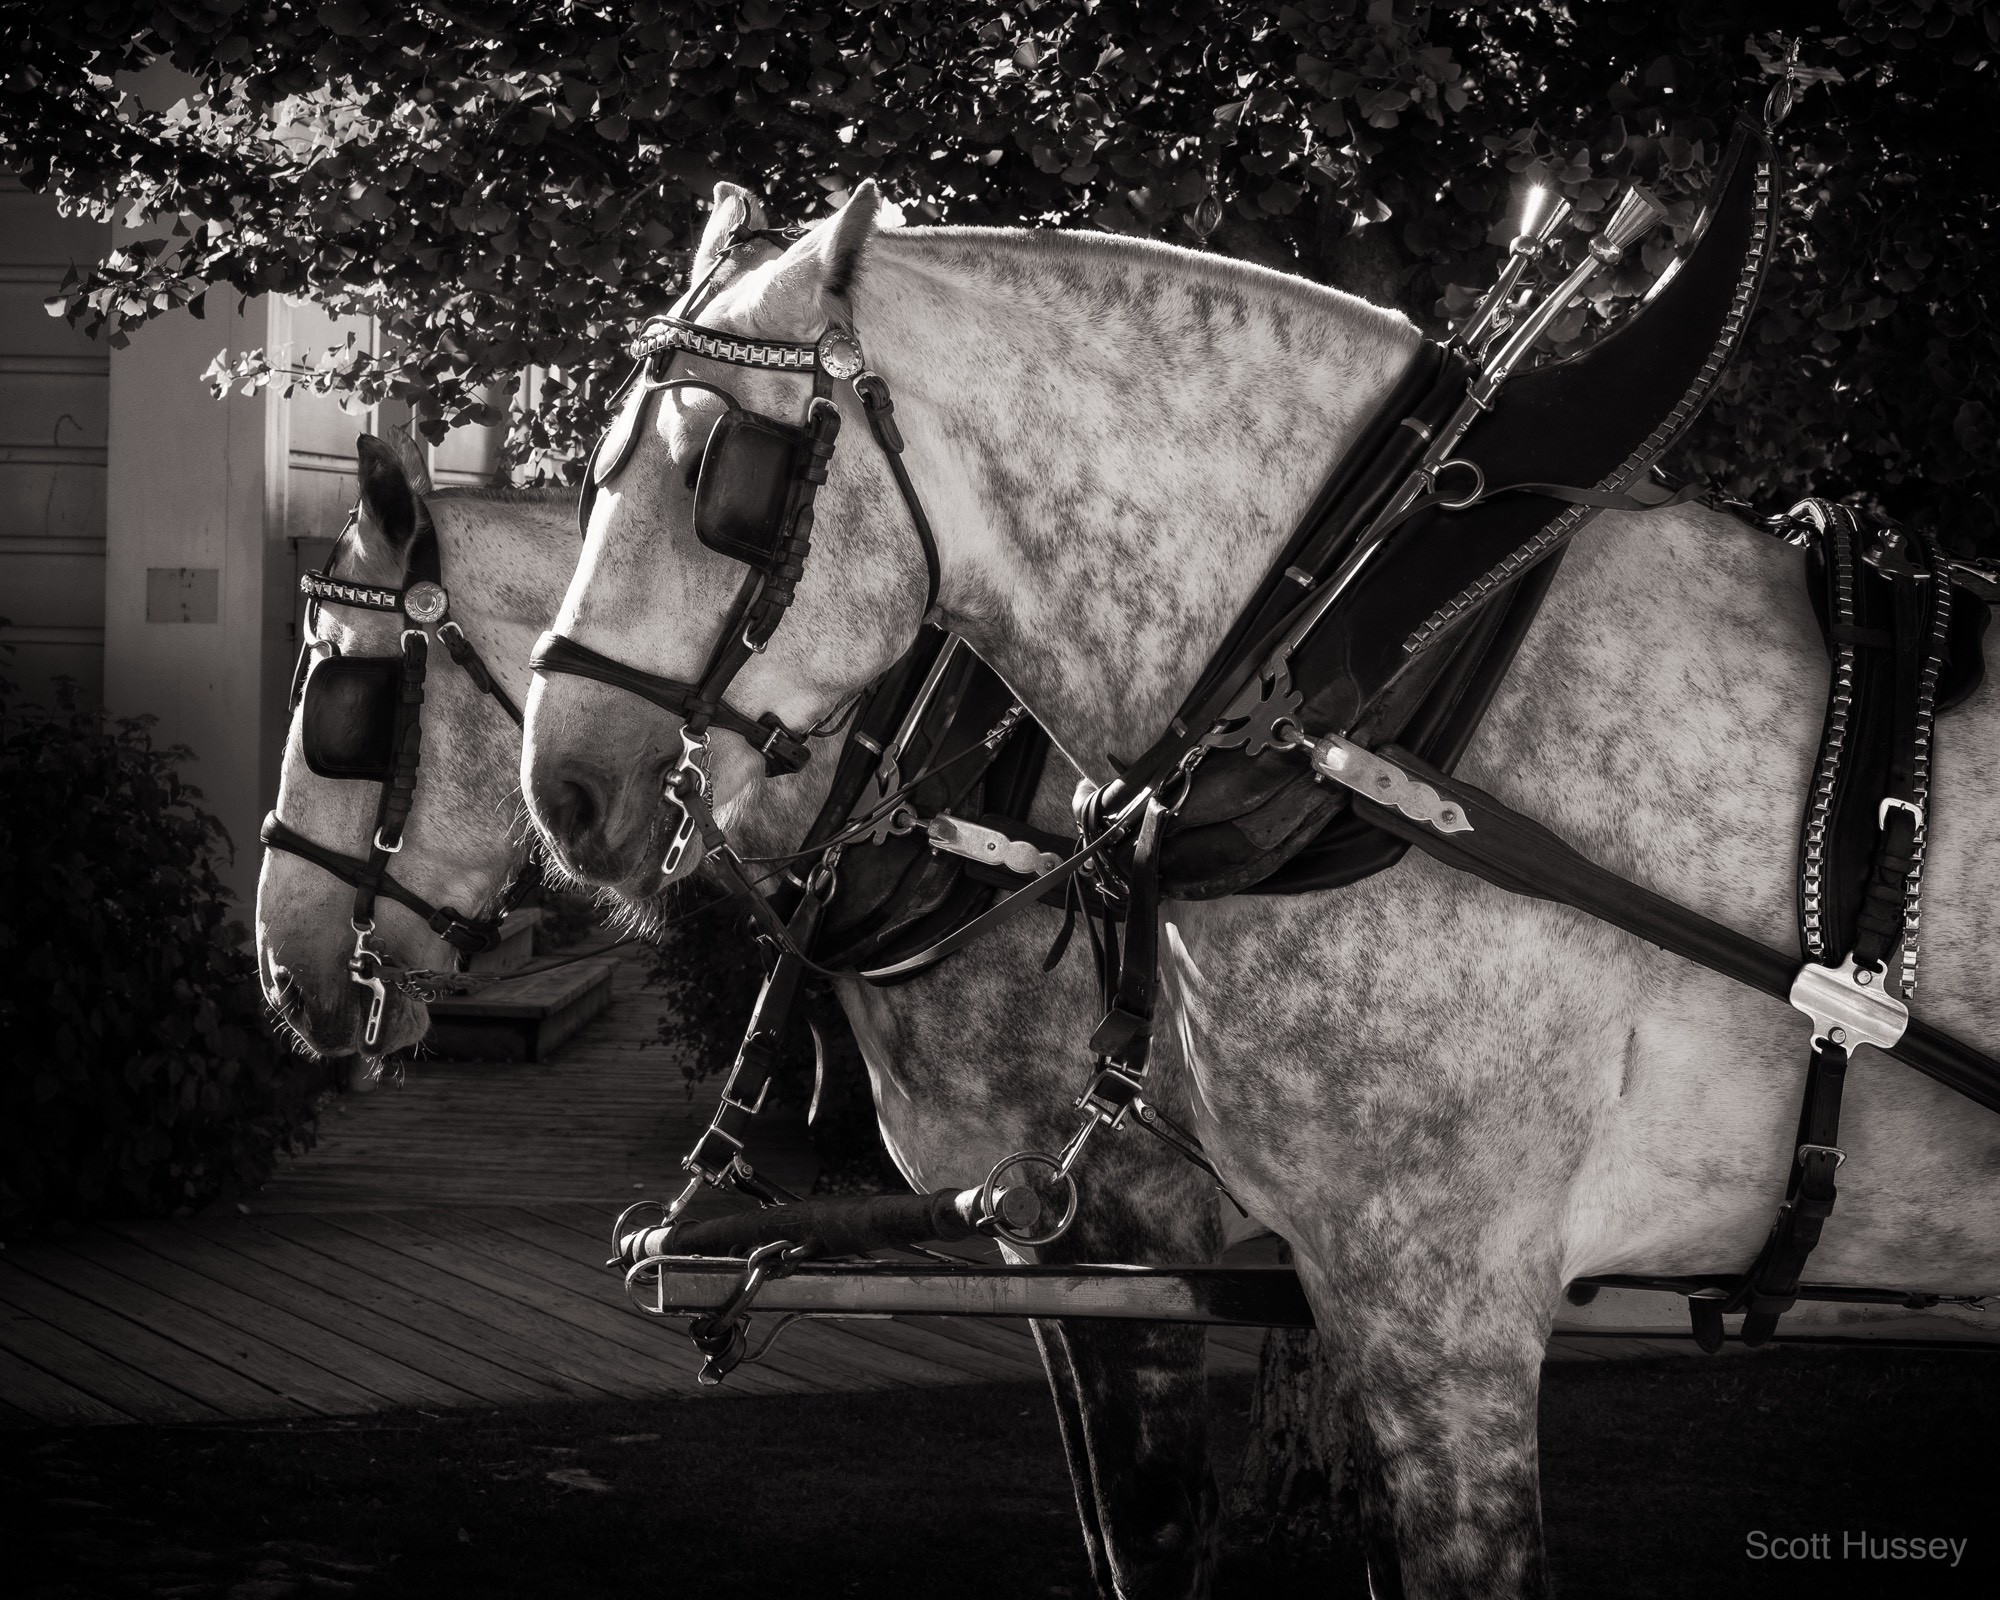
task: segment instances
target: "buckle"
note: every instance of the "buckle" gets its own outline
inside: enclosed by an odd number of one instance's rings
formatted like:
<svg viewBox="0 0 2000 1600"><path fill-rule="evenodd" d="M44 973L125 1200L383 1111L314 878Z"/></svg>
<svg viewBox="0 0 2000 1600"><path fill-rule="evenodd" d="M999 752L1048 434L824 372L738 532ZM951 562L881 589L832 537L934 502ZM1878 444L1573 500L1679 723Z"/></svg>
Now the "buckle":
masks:
<svg viewBox="0 0 2000 1600"><path fill-rule="evenodd" d="M1885 829L1891 812L1896 809L1906 812L1911 816L1915 828L1920 834L1925 828L1925 812L1923 807L1911 801L1895 797L1884 797L1878 806L1878 830Z"/></svg>
<svg viewBox="0 0 2000 1600"><path fill-rule="evenodd" d="M1820 1144L1804 1143L1797 1147L1795 1159L1802 1167L1809 1156L1816 1154L1833 1155L1836 1171L1847 1159L1846 1153L1838 1147Z"/></svg>

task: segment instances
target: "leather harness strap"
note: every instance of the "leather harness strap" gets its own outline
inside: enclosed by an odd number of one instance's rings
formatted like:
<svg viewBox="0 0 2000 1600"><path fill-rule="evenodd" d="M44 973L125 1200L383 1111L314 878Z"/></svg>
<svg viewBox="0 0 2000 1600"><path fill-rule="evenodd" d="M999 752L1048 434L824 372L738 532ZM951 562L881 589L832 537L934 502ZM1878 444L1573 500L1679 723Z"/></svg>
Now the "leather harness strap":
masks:
<svg viewBox="0 0 2000 1600"><path fill-rule="evenodd" d="M1811 526L1832 670L1827 715L1801 839L1800 900L1802 952L1824 967L1848 966L1880 987L1890 983L1889 958L1908 929L1907 976L1913 981L1920 867L1937 684L1947 643L1952 599L1949 573L1931 541L1884 525L1864 549L1868 531L1853 508L1809 499L1787 514L1790 524ZM1736 1290L1724 1301L1690 1299L1697 1341L1708 1351L1720 1347L1724 1312L1743 1310L1742 1341L1752 1347L1766 1342L1798 1297L1804 1271L1837 1199L1840 1107L1850 1049L1842 1028L1814 1036L1787 1193L1766 1243ZM1907 1006L1913 982L1904 982L1901 998Z"/></svg>

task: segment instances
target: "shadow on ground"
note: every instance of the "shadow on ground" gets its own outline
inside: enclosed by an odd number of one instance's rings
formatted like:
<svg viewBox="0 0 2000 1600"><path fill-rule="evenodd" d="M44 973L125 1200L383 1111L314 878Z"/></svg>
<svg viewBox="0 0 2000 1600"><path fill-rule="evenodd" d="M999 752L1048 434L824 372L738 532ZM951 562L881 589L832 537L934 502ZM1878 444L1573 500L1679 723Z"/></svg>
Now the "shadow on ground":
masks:
<svg viewBox="0 0 2000 1600"><path fill-rule="evenodd" d="M16 1596L252 1600L331 1595L543 1600L624 1593L763 1596L1086 1596L1090 1591L1050 1406L1035 1387L1008 1385L879 1394L554 1405L495 1413L403 1413L350 1422L13 1432L0 1436L8 1593ZM1591 1597L2000 1593L1991 1503L2000 1370L1988 1357L1774 1351L1750 1358L1551 1366L1544 1382L1544 1479L1552 1566L1561 1592ZM1353 1595L1342 1572L1311 1552L1234 1551L1217 1578L1221 1598ZM1854 1555L1853 1536L1970 1539L1958 1563ZM1246 1382L1216 1383L1217 1448L1230 1465L1242 1448ZM1781 1563L1750 1558L1753 1532L1789 1539L1827 1534L1826 1554Z"/></svg>

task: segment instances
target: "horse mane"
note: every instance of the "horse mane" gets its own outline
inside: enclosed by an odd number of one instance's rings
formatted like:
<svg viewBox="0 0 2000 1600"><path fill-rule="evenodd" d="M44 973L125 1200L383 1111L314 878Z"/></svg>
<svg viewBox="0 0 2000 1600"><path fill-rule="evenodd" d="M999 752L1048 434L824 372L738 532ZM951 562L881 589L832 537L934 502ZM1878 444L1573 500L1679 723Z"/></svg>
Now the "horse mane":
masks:
<svg viewBox="0 0 2000 1600"><path fill-rule="evenodd" d="M510 504L543 504L575 496L577 490L572 486L543 484L524 487L506 485L479 486L471 485L455 485L434 489L423 497L431 502L452 500Z"/></svg>
<svg viewBox="0 0 2000 1600"><path fill-rule="evenodd" d="M1346 291L1267 266L1162 241L1128 235L1055 229L938 225L884 229L870 243L894 248L894 241L964 247L970 253L1003 244L1031 258L1079 270L1084 276L1127 261L1153 272L1169 272L1215 290L1277 302L1343 322L1356 334L1395 341L1416 339L1418 332L1407 316Z"/></svg>

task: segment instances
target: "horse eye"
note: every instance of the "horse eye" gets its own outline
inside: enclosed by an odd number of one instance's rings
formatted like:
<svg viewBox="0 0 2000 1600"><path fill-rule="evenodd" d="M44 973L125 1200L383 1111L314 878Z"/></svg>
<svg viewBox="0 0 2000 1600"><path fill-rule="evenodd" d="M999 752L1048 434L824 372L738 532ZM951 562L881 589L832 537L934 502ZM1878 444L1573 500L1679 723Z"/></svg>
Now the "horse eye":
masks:
<svg viewBox="0 0 2000 1600"><path fill-rule="evenodd" d="M701 467L706 453L705 449L693 455L685 475L685 485L691 491L695 490Z"/></svg>

